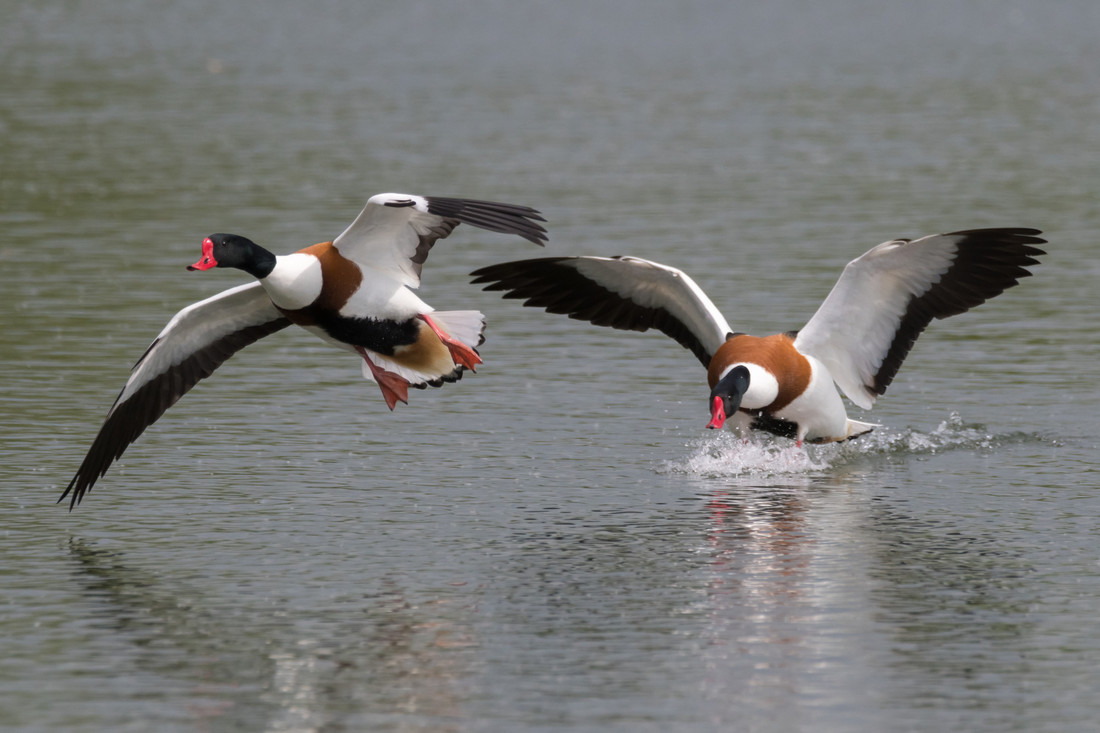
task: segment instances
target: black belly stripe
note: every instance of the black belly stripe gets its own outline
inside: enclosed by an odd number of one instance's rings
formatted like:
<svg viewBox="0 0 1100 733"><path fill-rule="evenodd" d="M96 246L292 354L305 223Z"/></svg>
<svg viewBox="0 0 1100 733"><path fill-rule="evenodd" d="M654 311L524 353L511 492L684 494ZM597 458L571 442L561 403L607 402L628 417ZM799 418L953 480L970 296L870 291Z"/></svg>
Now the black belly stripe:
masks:
<svg viewBox="0 0 1100 733"><path fill-rule="evenodd" d="M420 321L414 318L402 321L383 319L347 317L329 312L314 314L313 322L334 339L387 356L393 356L398 347L410 345L417 341L420 331Z"/></svg>
<svg viewBox="0 0 1100 733"><path fill-rule="evenodd" d="M797 437L798 424L775 417L762 410L742 410L752 418L751 429L763 431L781 437L793 439Z"/></svg>

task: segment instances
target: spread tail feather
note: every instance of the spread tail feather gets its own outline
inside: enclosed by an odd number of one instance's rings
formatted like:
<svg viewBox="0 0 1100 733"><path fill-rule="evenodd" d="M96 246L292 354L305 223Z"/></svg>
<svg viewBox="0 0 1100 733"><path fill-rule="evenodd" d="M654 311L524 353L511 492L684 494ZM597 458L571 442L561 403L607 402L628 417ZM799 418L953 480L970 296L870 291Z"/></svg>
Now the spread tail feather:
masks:
<svg viewBox="0 0 1100 733"><path fill-rule="evenodd" d="M870 432L875 428L880 426L879 424L867 423L848 419L847 424L847 434L844 440L849 440L860 436Z"/></svg>
<svg viewBox="0 0 1100 733"><path fill-rule="evenodd" d="M371 361L379 367L408 381L409 386L420 389L430 386L438 387L445 383L458 381L466 367L454 362L446 350L436 357L432 366L422 361L415 366L406 359L401 363L401 356L388 356L368 351ZM432 321L449 336L472 350L484 341L485 316L477 311L433 311L429 314ZM367 364L363 364L363 376L370 381L376 381ZM425 323L423 331L428 332L428 327Z"/></svg>
<svg viewBox="0 0 1100 733"><path fill-rule="evenodd" d="M455 339L472 348L479 346L484 342L485 316L477 311L466 310L462 311L434 311L429 314L433 320Z"/></svg>
<svg viewBox="0 0 1100 733"><path fill-rule="evenodd" d="M371 360L380 368L406 380L411 388L424 389L429 386L438 387L445 383L458 381L461 377L465 367L452 365L452 369L445 373L429 373L405 366L383 355L368 351ZM363 377L369 381L377 381L368 366L364 362L362 371Z"/></svg>

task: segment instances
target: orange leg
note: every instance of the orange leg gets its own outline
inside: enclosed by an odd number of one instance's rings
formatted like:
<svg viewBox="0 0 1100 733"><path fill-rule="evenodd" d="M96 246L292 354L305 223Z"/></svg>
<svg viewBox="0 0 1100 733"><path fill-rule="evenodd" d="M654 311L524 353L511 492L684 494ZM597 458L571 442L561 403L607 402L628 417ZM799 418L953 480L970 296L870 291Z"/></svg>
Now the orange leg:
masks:
<svg viewBox="0 0 1100 733"><path fill-rule="evenodd" d="M426 314L420 314L419 316L441 340L448 349L454 363L476 372L475 366L483 362L476 351L447 334Z"/></svg>
<svg viewBox="0 0 1100 733"><path fill-rule="evenodd" d="M356 349L364 359L380 388L387 405L391 411L395 409L397 401L408 404L408 390L409 384L406 379L393 372L388 371L374 364L369 357L365 349L356 346Z"/></svg>

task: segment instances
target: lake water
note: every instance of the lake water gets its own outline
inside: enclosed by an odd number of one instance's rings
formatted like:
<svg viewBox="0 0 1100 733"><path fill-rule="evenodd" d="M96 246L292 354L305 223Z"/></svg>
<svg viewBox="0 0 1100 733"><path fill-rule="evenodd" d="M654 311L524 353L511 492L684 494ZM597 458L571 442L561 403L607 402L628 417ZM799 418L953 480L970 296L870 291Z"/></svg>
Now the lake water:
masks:
<svg viewBox="0 0 1100 733"><path fill-rule="evenodd" d="M711 0L631 3L468 0L456 4L320 2L89 3L44 1L0 8L0 365L0 598L0 729L26 731L668 731L1094 731L1100 718L1100 509L1097 281L1100 276L1100 5L1090 2L772 2L756 8ZM281 253L334 237L372 194L385 191L496 199L540 207L550 222L549 254L635 254L687 269L739 329L760 334L801 327L849 260L884 239L987 226L1040 227L1051 243L1036 276L975 311L930 327L873 413L852 415L884 426L862 441L801 451L784 442L708 432L704 373L692 355L661 335L615 332L526 309L469 285L467 273L486 264L541 254L527 242L463 227L432 251L421 294L437 308L480 308L490 319L481 368L457 384L419 393L391 414L353 357L289 329L239 354L153 425L72 514L56 504L135 359L178 308L244 280L238 271L185 272L208 232L239 232Z"/></svg>

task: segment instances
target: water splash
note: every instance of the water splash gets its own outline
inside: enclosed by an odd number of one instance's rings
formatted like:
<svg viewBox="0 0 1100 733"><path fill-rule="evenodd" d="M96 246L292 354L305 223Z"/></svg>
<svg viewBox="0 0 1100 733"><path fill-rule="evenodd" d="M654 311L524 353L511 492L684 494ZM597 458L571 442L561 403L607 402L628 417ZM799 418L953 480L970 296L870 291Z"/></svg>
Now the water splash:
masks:
<svg viewBox="0 0 1100 733"><path fill-rule="evenodd" d="M690 453L682 459L666 462L659 470L663 473L682 473L707 476L738 476L756 478L783 476L809 476L866 458L899 455L926 455L944 451L964 449L990 451L1004 443L1039 437L1017 434L996 436L989 433L983 425L965 423L957 412L952 412L949 417L928 433L913 429L895 430L881 426L870 434L849 442L797 447L792 441L757 433L745 440L727 432L702 437L687 444Z"/></svg>
<svg viewBox="0 0 1100 733"><path fill-rule="evenodd" d="M952 449L968 449L991 450L997 445L998 438L988 432L985 426L980 424L965 424L958 412L953 412L928 434L911 428L899 431L879 427L864 439L824 447L838 449L837 453L862 455L887 453L929 454ZM1011 436L1002 436L1005 440Z"/></svg>
<svg viewBox="0 0 1100 733"><path fill-rule="evenodd" d="M686 458L667 462L660 471L670 473L683 473L710 476L747 476L757 478L788 475L806 475L829 468L827 462L815 461L810 452L796 446L792 441L754 435L746 440L727 432L713 438L709 436L697 439L686 446L693 450Z"/></svg>

